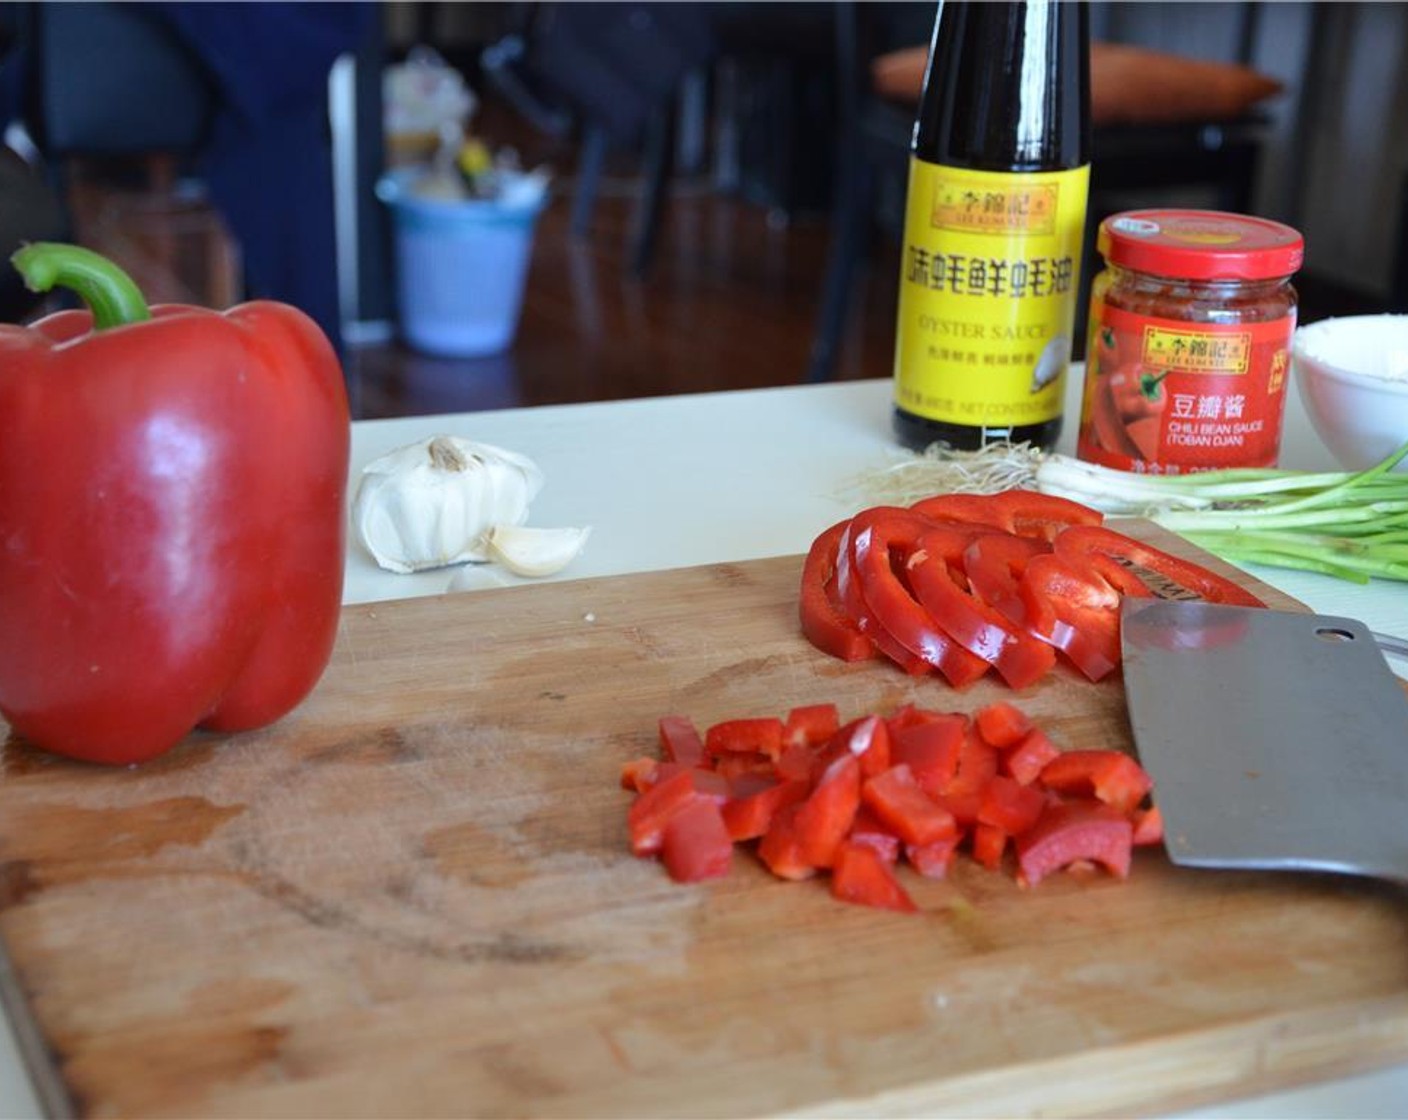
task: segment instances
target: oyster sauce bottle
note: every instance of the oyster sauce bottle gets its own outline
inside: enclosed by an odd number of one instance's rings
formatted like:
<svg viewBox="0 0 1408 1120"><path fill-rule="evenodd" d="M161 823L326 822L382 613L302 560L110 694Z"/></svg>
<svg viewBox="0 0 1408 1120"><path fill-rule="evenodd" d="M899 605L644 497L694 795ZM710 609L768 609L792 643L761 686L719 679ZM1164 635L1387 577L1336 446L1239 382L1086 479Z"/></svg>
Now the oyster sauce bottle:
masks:
<svg viewBox="0 0 1408 1120"><path fill-rule="evenodd" d="M1029 0L1025 2L939 2L911 151L895 356L895 434L915 451L937 442L955 449L974 449L1002 439L1051 447L1059 436L1080 280L1089 175L1089 12L1076 0Z"/></svg>

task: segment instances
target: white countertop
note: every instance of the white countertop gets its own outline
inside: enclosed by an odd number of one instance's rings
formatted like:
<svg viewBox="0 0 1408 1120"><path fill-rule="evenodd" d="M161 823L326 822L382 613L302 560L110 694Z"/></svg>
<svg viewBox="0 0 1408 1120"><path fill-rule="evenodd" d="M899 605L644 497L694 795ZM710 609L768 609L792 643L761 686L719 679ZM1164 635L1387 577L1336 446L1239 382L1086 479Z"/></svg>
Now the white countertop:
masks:
<svg viewBox="0 0 1408 1120"><path fill-rule="evenodd" d="M889 428L890 382L867 381L356 423L353 428L351 476L354 489L363 467L380 454L427 436L448 433L498 445L533 457L546 474L546 485L531 507L530 526L593 526L584 554L554 579L572 579L802 553L820 530L868 503L852 488L861 475L899 456ZM1207 1117L1402 1117L1408 1107L1408 1065L1371 1074L1190 1113ZM1256 567L1247 569L1320 612L1358 617L1377 630L1408 637L1408 589L1378 580L1365 587L1310 574ZM354 540L348 550L344 601L354 603L443 593L456 576L473 589L522 582L492 565L403 576L381 571ZM39 1116L38 1106L6 1025L0 1032L0 1119ZM1281 465L1306 469L1333 469L1335 464L1314 435L1295 391L1288 398ZM1068 382L1068 419L1061 450L1073 448L1081 372L1077 367ZM1408 666L1398 661L1394 670L1408 677Z"/></svg>

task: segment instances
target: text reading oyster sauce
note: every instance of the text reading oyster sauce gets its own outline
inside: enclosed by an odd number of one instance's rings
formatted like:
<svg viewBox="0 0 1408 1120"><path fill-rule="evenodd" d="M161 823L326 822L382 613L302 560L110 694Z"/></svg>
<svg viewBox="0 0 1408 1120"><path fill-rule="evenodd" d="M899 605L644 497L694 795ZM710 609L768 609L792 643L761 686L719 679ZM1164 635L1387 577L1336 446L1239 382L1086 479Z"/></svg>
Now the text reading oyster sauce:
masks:
<svg viewBox="0 0 1408 1120"><path fill-rule="evenodd" d="M1289 280L1303 260L1303 238L1292 228L1259 218L1208 211L1148 210L1115 215L1101 224L1097 245L1107 265L1092 284L1086 377L1077 452L1081 458L1119 469L1172 474L1217 468L1273 466L1278 458L1297 298Z"/></svg>

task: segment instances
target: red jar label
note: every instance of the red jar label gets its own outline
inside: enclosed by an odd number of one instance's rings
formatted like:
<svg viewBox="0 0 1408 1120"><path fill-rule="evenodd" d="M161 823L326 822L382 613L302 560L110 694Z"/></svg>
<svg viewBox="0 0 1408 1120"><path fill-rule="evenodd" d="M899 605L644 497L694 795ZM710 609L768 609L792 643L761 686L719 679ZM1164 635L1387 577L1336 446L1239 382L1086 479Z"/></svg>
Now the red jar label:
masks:
<svg viewBox="0 0 1408 1120"><path fill-rule="evenodd" d="M1150 473L1178 474L1207 469L1274 466L1279 452L1294 314L1270 321L1217 324L1158 318L1132 313L1097 299L1093 301L1078 452L1080 458L1114 468Z"/></svg>

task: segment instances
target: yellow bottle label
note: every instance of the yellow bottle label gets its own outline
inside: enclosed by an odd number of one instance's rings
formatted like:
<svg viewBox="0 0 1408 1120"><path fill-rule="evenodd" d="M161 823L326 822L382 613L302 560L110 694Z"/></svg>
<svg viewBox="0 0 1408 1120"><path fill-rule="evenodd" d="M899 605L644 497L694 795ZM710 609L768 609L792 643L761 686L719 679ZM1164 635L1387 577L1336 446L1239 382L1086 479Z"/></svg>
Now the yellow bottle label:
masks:
<svg viewBox="0 0 1408 1120"><path fill-rule="evenodd" d="M911 157L902 261L895 361L895 402L904 411L941 422L986 429L994 436L1011 427L1041 424L1061 415L1079 280L1090 168L1038 173L999 173L950 168Z"/></svg>

